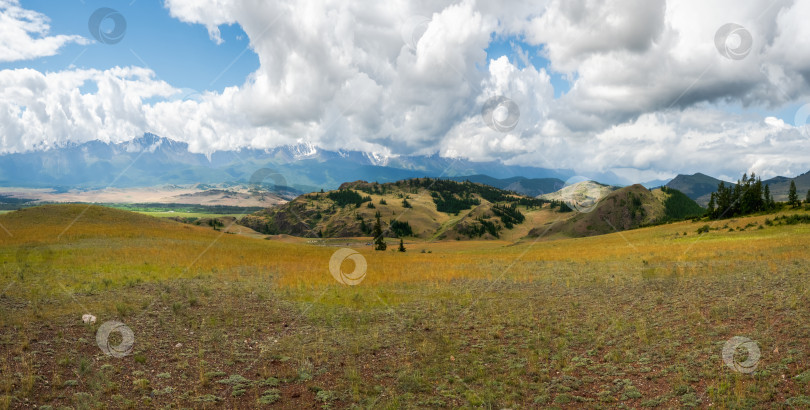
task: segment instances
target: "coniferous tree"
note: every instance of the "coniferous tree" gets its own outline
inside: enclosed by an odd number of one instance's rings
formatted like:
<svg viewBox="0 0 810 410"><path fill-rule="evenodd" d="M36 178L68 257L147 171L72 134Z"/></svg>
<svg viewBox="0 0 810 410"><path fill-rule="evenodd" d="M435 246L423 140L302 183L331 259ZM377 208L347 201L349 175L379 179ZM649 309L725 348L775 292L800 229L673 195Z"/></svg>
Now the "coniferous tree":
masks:
<svg viewBox="0 0 810 410"><path fill-rule="evenodd" d="M796 184L795 186L795 181L792 180L790 186L788 196L788 204L793 207L797 207L800 203L798 198Z"/></svg>
<svg viewBox="0 0 810 410"><path fill-rule="evenodd" d="M806 205L810 204L810 189L809 189L806 196L805 203Z"/></svg>
<svg viewBox="0 0 810 410"><path fill-rule="evenodd" d="M746 174L732 186L727 186L723 181L719 184L716 192L711 195L708 208L708 214L710 218L714 219L734 217L763 211L774 208L774 204L769 186L762 184L761 178L752 173L750 177Z"/></svg>
<svg viewBox="0 0 810 410"><path fill-rule="evenodd" d="M387 249L387 245L385 242L382 229L379 211L376 215L376 220L375 224L373 228L374 244L374 249L380 251L384 251Z"/></svg>
<svg viewBox="0 0 810 410"><path fill-rule="evenodd" d="M404 243L402 238L400 238L399 251L400 252L405 252L406 250L404 246Z"/></svg>
<svg viewBox="0 0 810 410"><path fill-rule="evenodd" d="M770 191L769 185L765 185L764 188L764 198L765 208L768 209L772 209L773 207L773 200L771 196Z"/></svg>

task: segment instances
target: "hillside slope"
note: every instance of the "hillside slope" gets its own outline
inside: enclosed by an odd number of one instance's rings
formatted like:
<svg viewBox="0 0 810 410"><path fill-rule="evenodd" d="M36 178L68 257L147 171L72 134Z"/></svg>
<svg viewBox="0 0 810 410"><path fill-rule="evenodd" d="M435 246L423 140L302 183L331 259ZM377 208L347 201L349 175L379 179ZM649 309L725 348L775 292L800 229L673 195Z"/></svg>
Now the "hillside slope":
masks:
<svg viewBox="0 0 810 410"><path fill-rule="evenodd" d="M709 201L709 195L716 191L721 180L712 177L701 173L696 173L692 175L679 175L664 186L678 190L697 202L702 206L706 206Z"/></svg>
<svg viewBox="0 0 810 410"><path fill-rule="evenodd" d="M602 184L591 180L586 180L563 187L555 192L538 196L538 198L550 201L562 201L567 203L572 206L583 208L590 207L596 202L602 198L619 189L619 187Z"/></svg>
<svg viewBox="0 0 810 410"><path fill-rule="evenodd" d="M772 179L763 181L763 185L769 185L771 193L776 201L787 201L791 179L795 182L797 188L797 192L800 199L804 200L808 190L810 190L810 171L793 178L781 177L770 178Z"/></svg>
<svg viewBox="0 0 810 410"><path fill-rule="evenodd" d="M680 191L665 187L661 189L649 190L641 185L637 184L628 187L622 188L609 194L598 202L591 212L577 214L568 220L562 221L550 222L543 226L536 227L529 232L529 237L552 237L556 236L575 237L594 236L632 229L647 225L702 215L706 211Z"/></svg>
<svg viewBox="0 0 810 410"><path fill-rule="evenodd" d="M517 227L537 218L534 213L559 213L559 203L523 196L516 193L470 182L456 182L443 179L417 178L408 180L382 184L359 181L344 184L334 191L305 194L286 204L261 211L243 218L240 223L262 233L271 234L283 234L307 237L369 237L378 214L387 237L409 237L425 239L489 239L507 236Z"/></svg>

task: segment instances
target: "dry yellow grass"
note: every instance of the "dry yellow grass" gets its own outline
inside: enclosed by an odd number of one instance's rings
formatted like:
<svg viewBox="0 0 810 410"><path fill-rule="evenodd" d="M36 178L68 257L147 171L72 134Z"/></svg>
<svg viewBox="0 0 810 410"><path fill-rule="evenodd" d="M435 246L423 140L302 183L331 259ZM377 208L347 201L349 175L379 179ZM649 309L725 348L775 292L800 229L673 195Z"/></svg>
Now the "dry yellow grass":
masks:
<svg viewBox="0 0 810 410"><path fill-rule="evenodd" d="M697 235L701 223L683 222L596 237L559 240L410 242L406 253L373 251L362 242L343 240L266 240L228 234L118 210L78 205L37 207L0 216L0 330L0 408L36 404L87 406L86 400L113 407L201 407L210 402L233 408L254 407L266 389L257 384L275 377L282 408L329 404L335 407L467 407L528 408L541 406L674 407L700 404L724 407L763 407L769 403L801 403L810 390L798 377L810 369L806 346L810 334L806 269L810 225L760 227L768 215L709 223L720 229ZM120 360L102 355L94 342L96 326L78 323L81 313L96 313L101 321L121 319L138 335L134 354ZM761 373L751 377L729 371L718 356L723 343L735 334L749 336L762 346ZM364 257L368 267L364 281L354 288L336 283L329 271L330 257L348 242ZM231 374L252 380L245 396L221 382Z"/></svg>
<svg viewBox="0 0 810 410"><path fill-rule="evenodd" d="M229 277L244 275L270 275L281 286L310 288L336 284L328 269L330 257L341 246L339 241L328 247L250 238L101 207L76 205L38 207L0 216L0 222L13 236L5 234L0 244L5 270L12 269L20 244L46 245L62 285L71 290L86 290L105 281L117 284L132 278L158 280L202 274L213 274ZM543 269L545 263L568 262L574 264L603 263L621 264L625 275L640 274L645 265L667 264L686 271L699 271L699 263L724 255L722 259L736 263L786 258L806 260L802 245L810 238L810 228L802 225L757 230L750 227L744 232L713 232L699 237L694 231L704 223L683 222L596 237L550 241L543 238L515 243L504 241L475 241L415 242L407 244L409 251L403 254L391 246L387 252L376 252L361 243L353 244L367 261L368 267L363 286L391 283L434 281L444 282L462 278L490 279L503 276L512 280L530 280L550 274ZM715 223L741 227L751 223L761 224L766 217L759 216ZM345 270L352 270L347 261Z"/></svg>

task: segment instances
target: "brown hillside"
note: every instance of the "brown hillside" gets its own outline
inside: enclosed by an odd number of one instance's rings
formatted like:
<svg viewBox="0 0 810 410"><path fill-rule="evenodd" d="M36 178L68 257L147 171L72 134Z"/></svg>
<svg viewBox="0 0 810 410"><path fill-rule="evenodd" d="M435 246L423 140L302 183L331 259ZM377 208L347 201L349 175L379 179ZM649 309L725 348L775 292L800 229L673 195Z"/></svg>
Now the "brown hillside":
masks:
<svg viewBox="0 0 810 410"><path fill-rule="evenodd" d="M553 222L550 228L546 226L536 227L529 232L530 237L544 236L549 237L557 236L580 237L599 235L636 228L660 220L664 214L664 207L663 202L667 197L661 190L651 191L640 185L636 184L613 192L603 198L591 212L578 214L568 220Z"/></svg>

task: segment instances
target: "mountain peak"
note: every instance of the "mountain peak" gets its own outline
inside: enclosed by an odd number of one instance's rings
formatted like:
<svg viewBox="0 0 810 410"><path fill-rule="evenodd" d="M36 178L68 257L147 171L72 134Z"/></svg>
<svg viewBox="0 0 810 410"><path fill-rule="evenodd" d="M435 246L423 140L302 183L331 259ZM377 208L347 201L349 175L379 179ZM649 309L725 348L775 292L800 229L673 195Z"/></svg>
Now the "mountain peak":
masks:
<svg viewBox="0 0 810 410"><path fill-rule="evenodd" d="M141 136L123 143L127 152L139 152L144 151L155 152L156 149L169 140L151 133L146 133Z"/></svg>

